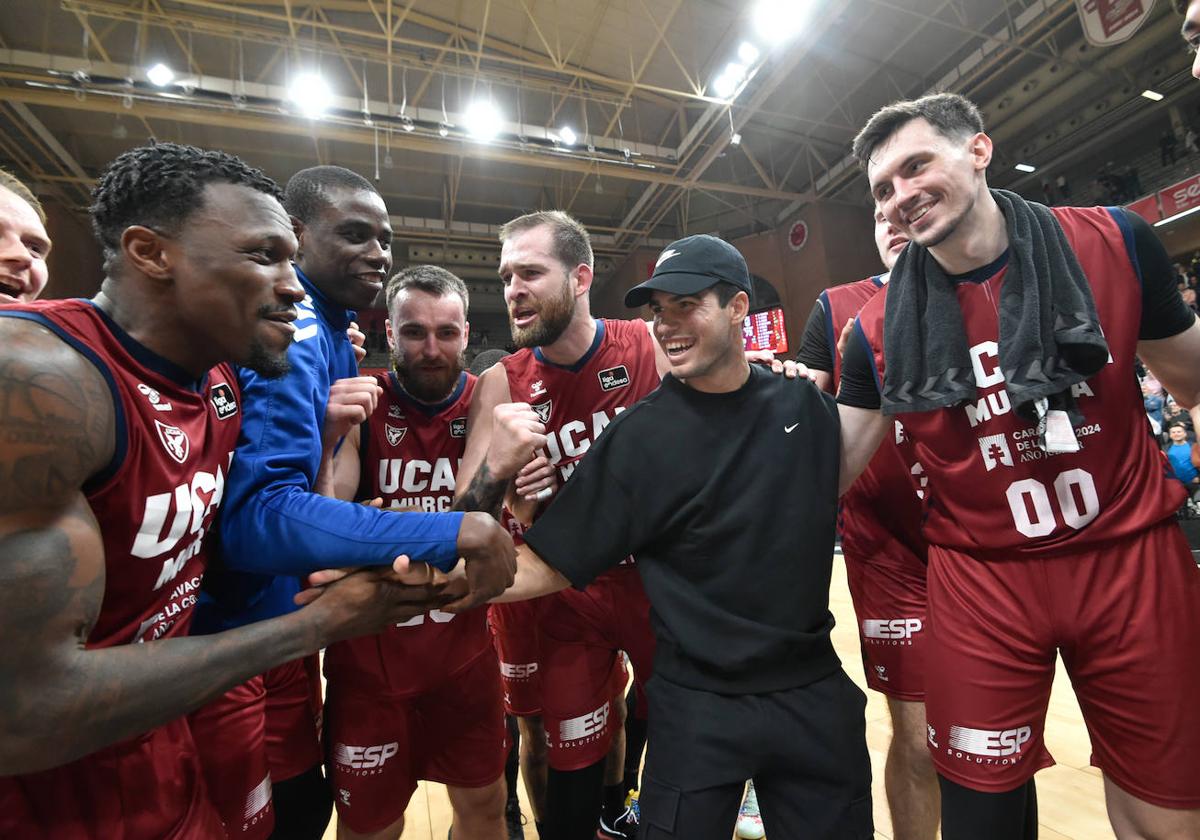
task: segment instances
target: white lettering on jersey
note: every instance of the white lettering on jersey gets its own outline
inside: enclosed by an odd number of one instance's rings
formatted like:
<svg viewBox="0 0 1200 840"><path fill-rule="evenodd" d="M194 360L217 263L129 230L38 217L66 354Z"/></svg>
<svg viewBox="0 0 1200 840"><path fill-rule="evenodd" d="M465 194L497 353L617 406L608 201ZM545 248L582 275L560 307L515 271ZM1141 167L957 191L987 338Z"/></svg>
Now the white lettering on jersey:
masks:
<svg viewBox="0 0 1200 840"><path fill-rule="evenodd" d="M562 464L563 460L580 458L586 452L612 419L606 411L600 410L591 415L591 437L585 437L588 427L585 421L573 420L566 423L556 430L548 430L546 445L547 455L552 465L557 466L564 482L573 474L575 463ZM613 411L613 417L625 410L625 406L616 406Z"/></svg>
<svg viewBox="0 0 1200 840"><path fill-rule="evenodd" d="M384 495L394 494L401 490L407 493L413 493L447 491L453 492L455 488L455 470L458 464L452 463L449 458L441 457L433 464L423 460L413 459L379 459L379 492Z"/></svg>
<svg viewBox="0 0 1200 840"><path fill-rule="evenodd" d="M186 533L198 534L209 515L221 502L224 485L223 471L218 467L216 475L198 469L189 483L178 485L172 493L154 494L146 498L141 524L130 551L134 557L151 558L173 550ZM175 509L169 532L163 537L162 532L173 502Z"/></svg>

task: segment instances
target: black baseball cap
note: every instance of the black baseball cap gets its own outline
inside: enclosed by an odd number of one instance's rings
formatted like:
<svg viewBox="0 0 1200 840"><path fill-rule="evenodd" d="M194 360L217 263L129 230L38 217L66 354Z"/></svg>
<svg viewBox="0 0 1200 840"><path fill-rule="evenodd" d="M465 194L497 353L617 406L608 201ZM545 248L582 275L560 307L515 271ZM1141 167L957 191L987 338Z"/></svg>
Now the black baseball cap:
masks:
<svg viewBox="0 0 1200 840"><path fill-rule="evenodd" d="M751 295L752 291L751 279L745 259L737 249L723 240L707 234L698 234L675 241L662 250L650 279L627 291L624 301L627 307L636 308L648 303L654 290L680 295L696 294L721 281L729 283Z"/></svg>

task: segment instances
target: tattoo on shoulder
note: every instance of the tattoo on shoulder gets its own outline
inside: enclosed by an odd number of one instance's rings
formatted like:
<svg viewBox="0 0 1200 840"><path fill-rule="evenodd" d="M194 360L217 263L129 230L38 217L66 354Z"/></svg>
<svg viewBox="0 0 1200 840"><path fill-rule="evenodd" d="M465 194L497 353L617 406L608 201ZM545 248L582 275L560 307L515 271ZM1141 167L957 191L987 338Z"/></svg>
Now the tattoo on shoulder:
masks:
<svg viewBox="0 0 1200 840"><path fill-rule="evenodd" d="M114 412L111 394L99 372L56 339L48 345L49 336L23 342L18 335L6 353L0 354L0 509L20 510L67 498L111 458L114 441Z"/></svg>

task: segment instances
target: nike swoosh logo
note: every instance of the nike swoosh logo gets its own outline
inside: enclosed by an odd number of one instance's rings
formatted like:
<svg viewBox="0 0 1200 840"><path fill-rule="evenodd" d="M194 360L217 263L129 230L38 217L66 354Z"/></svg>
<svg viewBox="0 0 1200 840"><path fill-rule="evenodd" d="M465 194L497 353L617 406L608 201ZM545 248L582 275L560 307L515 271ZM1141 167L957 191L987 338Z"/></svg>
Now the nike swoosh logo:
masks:
<svg viewBox="0 0 1200 840"><path fill-rule="evenodd" d="M799 423L795 423L790 426L785 426L784 429L785 433L789 434L798 427Z"/></svg>

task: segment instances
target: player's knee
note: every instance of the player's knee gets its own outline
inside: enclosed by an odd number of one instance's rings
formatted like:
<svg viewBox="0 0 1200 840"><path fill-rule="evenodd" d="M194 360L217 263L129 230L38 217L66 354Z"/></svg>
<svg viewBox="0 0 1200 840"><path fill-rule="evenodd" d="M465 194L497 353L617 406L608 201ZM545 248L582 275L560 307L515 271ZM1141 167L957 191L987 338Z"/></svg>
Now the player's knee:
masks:
<svg viewBox="0 0 1200 840"><path fill-rule="evenodd" d="M506 787L502 777L493 783L481 788L471 788L455 787L448 789L455 820L462 825L463 829L477 829L502 823L506 799Z"/></svg>

